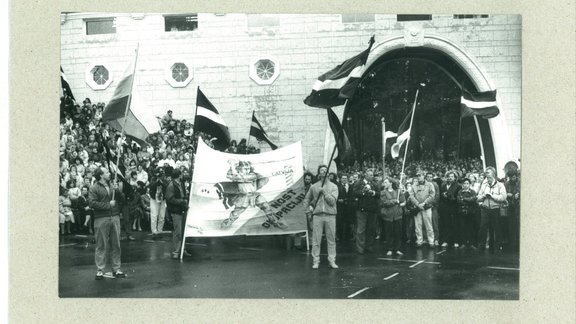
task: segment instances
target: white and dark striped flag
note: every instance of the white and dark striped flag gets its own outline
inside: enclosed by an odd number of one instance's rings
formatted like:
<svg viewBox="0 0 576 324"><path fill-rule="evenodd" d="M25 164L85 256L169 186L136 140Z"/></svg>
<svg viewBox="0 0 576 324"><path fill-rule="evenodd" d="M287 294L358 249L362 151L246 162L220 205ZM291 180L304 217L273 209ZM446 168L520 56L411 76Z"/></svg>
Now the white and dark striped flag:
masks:
<svg viewBox="0 0 576 324"><path fill-rule="evenodd" d="M499 114L499 109L497 105L496 98L496 90L489 91L483 92L472 93L463 89L462 91L461 104L461 118L472 116L479 116L485 119L489 119L495 117Z"/></svg>
<svg viewBox="0 0 576 324"><path fill-rule="evenodd" d="M211 136L216 139L213 142L216 149L221 151L227 148L230 144L230 136L228 127L220 115L218 111L198 87L196 103L197 107L194 125L194 132L203 132Z"/></svg>
<svg viewBox="0 0 576 324"><path fill-rule="evenodd" d="M304 102L307 106L322 108L330 108L336 106L343 105L345 101L353 96L364 72L366 63L372 46L374 42L374 36L372 36L369 43L369 47L359 54L345 61L331 70L321 75L314 84L311 93L305 98Z"/></svg>
<svg viewBox="0 0 576 324"><path fill-rule="evenodd" d="M61 83L62 95L63 97L67 96L71 98L71 99L75 101L75 98L71 90L70 86L66 77L63 71L62 67L60 67L61 73Z"/></svg>
<svg viewBox="0 0 576 324"><path fill-rule="evenodd" d="M250 132L250 136L253 136L260 141L263 141L269 144L273 151L279 147L273 143L272 142L257 119L254 112L253 112L251 125Z"/></svg>
<svg viewBox="0 0 576 324"><path fill-rule="evenodd" d="M410 121L411 123L412 109L404 119L400 125L397 133L396 142L392 145L391 150L391 155L395 160L399 156L402 145L407 141L410 136L411 128Z"/></svg>

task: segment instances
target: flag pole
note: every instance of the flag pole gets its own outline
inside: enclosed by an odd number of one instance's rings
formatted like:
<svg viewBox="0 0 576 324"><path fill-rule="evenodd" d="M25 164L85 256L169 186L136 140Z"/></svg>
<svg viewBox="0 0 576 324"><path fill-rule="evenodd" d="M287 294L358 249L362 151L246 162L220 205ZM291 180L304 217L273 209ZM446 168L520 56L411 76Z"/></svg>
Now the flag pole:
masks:
<svg viewBox="0 0 576 324"><path fill-rule="evenodd" d="M386 176L385 160L386 152L386 135L385 118L383 117L381 118L382 128L382 160L383 158L382 164L383 170L383 178L387 177Z"/></svg>
<svg viewBox="0 0 576 324"><path fill-rule="evenodd" d="M462 116L460 116L459 127L458 139L458 143L457 158L460 159L461 141L461 136L462 120Z"/></svg>
<svg viewBox="0 0 576 324"><path fill-rule="evenodd" d="M129 111L132 97L133 86L135 82L135 72L138 58L139 44L140 43L137 43L137 47L135 51L136 53L133 70L132 77L132 81L129 94L125 112L123 124L121 130L121 135L120 139L121 141L125 133L125 127L127 119L128 111ZM120 152L121 154L120 146L118 146L117 149L117 158L116 169L117 167L116 174L114 179L114 183L117 184L117 180L119 171ZM114 199L114 194L115 190L113 190L112 199L113 201Z"/></svg>
<svg viewBox="0 0 576 324"><path fill-rule="evenodd" d="M417 101L418 96L419 92L419 87L416 92L416 93L412 110L412 114L410 122L410 128L409 126L410 132L406 142L406 146L404 155L400 177L400 183L402 183L403 178L404 174L405 164L409 145L410 139L410 135L413 123ZM400 191L399 189L397 200L399 199Z"/></svg>
<svg viewBox="0 0 576 324"><path fill-rule="evenodd" d="M481 152L481 158L483 166L483 170L485 170L486 169L485 154L483 145L482 136L479 125L478 121L477 116L474 115L473 117L474 119L478 135Z"/></svg>

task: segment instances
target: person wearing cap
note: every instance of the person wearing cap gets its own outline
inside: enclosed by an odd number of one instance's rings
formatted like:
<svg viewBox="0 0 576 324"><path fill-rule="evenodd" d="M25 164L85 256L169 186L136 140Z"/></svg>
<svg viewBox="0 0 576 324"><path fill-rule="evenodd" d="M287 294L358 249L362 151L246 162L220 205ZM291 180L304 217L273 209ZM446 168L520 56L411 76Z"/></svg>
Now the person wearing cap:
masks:
<svg viewBox="0 0 576 324"><path fill-rule="evenodd" d="M486 179L481 186L477 196L477 201L480 205L480 227L478 235L479 242L478 246L482 251L485 244L485 240L488 234L489 240L490 252L494 252L495 248L500 248L501 240L501 233L499 221L500 213L500 208L504 205L507 200L507 192L504 184L496 180L496 172L494 168L488 167L485 172Z"/></svg>
<svg viewBox="0 0 576 324"><path fill-rule="evenodd" d="M318 168L318 181L312 185L306 194L303 203L308 219L312 218L313 228L312 247L313 269L318 269L320 262L320 247L324 231L326 234L329 266L333 269L339 268L335 262L336 258L336 223L338 190L338 186L326 178L328 171L327 165L320 165Z"/></svg>
<svg viewBox="0 0 576 324"><path fill-rule="evenodd" d="M412 202L412 203L418 207L418 212L414 218L415 224L416 243L419 248L423 243L422 222L424 225L426 232L428 243L430 247L434 247L434 241L435 241L432 223L432 213L431 209L435 194L434 186L429 182L425 180L425 173L421 171L416 172L417 180L410 189L409 194L409 198Z"/></svg>
<svg viewBox="0 0 576 324"><path fill-rule="evenodd" d="M183 237L183 224L188 208L188 194L185 186L181 180L181 172L177 169L173 169L171 173L171 180L166 188L166 199L167 211L172 218L173 222L172 241L173 244L172 259L179 259ZM185 255L189 256L191 255L184 250Z"/></svg>
<svg viewBox="0 0 576 324"><path fill-rule="evenodd" d="M119 202L123 201L124 197L123 193L120 191L116 182L110 183L110 172L105 168L99 168L95 170L94 175L96 182L90 187L88 195L88 205L93 210L95 238L96 243L95 248L95 260L97 271L95 279L99 280L103 279L105 270L107 266L107 256L110 255L111 259L111 267L113 271L113 276L117 278L124 278L125 274L120 269L121 263L120 230L121 232Z"/></svg>

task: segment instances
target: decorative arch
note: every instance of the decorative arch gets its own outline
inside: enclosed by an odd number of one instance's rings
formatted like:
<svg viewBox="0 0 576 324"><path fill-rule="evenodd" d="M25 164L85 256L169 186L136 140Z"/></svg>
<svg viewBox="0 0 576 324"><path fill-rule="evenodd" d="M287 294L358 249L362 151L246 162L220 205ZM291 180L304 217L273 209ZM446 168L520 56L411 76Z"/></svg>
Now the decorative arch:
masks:
<svg viewBox="0 0 576 324"><path fill-rule="evenodd" d="M421 30L417 29L406 30L405 35L399 35L391 37L373 45L370 55L367 62L365 71L371 71L370 67L381 57L389 52L407 47L423 47L437 50L443 53L452 59L462 70L469 78L478 91L483 91L494 90L494 86L486 74L469 54L454 42L446 38L436 35L424 35ZM506 108L497 95L497 102L500 109L500 114L496 117L488 120L490 134L480 133L480 129L477 117L474 117L482 149L483 159L485 159L484 150L483 146L490 142L493 147L494 153L494 158L499 176L502 176L504 167L507 162L512 160L511 147L505 118Z"/></svg>

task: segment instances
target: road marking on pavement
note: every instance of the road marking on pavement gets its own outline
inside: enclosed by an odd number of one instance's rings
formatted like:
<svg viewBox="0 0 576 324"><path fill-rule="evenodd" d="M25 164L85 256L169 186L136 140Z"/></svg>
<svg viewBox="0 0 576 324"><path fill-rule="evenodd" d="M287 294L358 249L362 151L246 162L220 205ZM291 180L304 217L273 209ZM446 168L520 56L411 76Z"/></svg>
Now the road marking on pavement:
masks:
<svg viewBox="0 0 576 324"><path fill-rule="evenodd" d="M353 298L358 295L367 290L371 288L370 287L366 287L346 297L349 298Z"/></svg>
<svg viewBox="0 0 576 324"><path fill-rule="evenodd" d="M518 271L521 269L517 268L501 267L488 267L486 268L501 270L507 270Z"/></svg>
<svg viewBox="0 0 576 324"><path fill-rule="evenodd" d="M198 246L207 247L207 244L195 243L186 243L186 245Z"/></svg>
<svg viewBox="0 0 576 324"><path fill-rule="evenodd" d="M442 253L446 252L446 250L442 250L442 251L435 253L438 255L442 254Z"/></svg>
<svg viewBox="0 0 576 324"><path fill-rule="evenodd" d="M239 247L239 249L247 250L260 251L264 251L264 249L260 248L253 248L243 247Z"/></svg>
<svg viewBox="0 0 576 324"><path fill-rule="evenodd" d="M419 261L416 263L410 266L409 268L413 268L419 265L420 264L424 263L426 261L425 259L420 261Z"/></svg>
<svg viewBox="0 0 576 324"><path fill-rule="evenodd" d="M400 262L418 262L418 260L399 259L387 258L376 258L379 260L395 261Z"/></svg>
<svg viewBox="0 0 576 324"><path fill-rule="evenodd" d="M68 246L76 245L76 243L69 243L67 244L60 244L59 247L63 247Z"/></svg>
<svg viewBox="0 0 576 324"><path fill-rule="evenodd" d="M431 261L421 260L417 260L401 259L383 258L376 258L379 260L393 261L402 262L407 262L411 263L416 262L430 264L440 264L440 262Z"/></svg>
<svg viewBox="0 0 576 324"><path fill-rule="evenodd" d="M383 279L384 280L388 280L398 275L399 273L397 272Z"/></svg>

